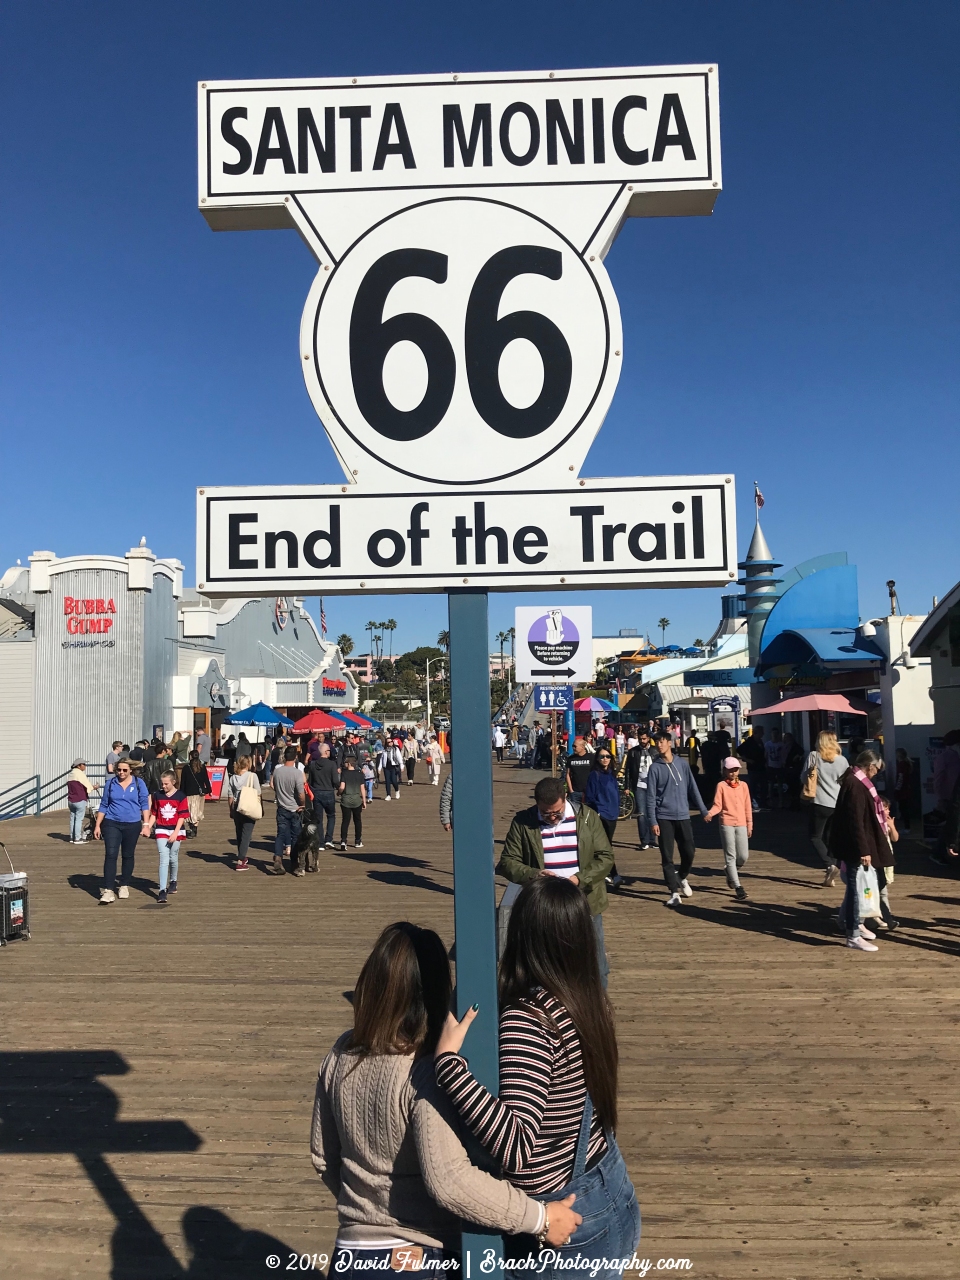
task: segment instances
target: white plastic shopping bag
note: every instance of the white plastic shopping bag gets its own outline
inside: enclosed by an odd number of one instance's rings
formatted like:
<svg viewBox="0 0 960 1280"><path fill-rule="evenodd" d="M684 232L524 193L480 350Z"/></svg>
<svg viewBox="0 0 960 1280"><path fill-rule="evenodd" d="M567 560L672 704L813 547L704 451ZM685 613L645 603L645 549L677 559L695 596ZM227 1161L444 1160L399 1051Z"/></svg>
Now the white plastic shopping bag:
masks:
<svg viewBox="0 0 960 1280"><path fill-rule="evenodd" d="M859 901L860 918L881 917L880 898L878 880L876 870L872 867L865 867L861 865L857 871L856 885Z"/></svg>

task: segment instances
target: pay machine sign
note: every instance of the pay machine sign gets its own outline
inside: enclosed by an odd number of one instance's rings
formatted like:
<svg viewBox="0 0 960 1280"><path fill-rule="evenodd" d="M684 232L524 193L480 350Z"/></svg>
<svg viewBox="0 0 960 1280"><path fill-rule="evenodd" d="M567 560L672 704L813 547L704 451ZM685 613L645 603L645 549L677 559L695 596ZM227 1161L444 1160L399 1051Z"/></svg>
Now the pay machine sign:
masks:
<svg viewBox="0 0 960 1280"><path fill-rule="evenodd" d="M584 683L592 681L594 674L592 624L592 608L588 606L542 607L518 606L515 611L516 651L516 681L536 680L569 683Z"/></svg>
<svg viewBox="0 0 960 1280"><path fill-rule="evenodd" d="M570 520L555 492L578 485L580 467L603 420L619 379L624 352L618 303L602 261L626 217L709 214L721 187L717 77L714 65L525 73L202 83L199 97L200 209L214 230L296 227L319 262L301 322L300 360L310 397L347 474L340 493L408 497L424 490L541 492L544 504ZM218 491L205 489L197 528L211 588L230 594L226 525L209 503ZM344 574L311 577L327 589L355 590L382 566L376 556ZM304 587L303 575L273 574L263 541L258 555L232 556L261 571L256 581ZM707 542L719 547L732 531L733 502L724 516L714 507ZM706 552L698 574L683 581L720 581L716 553ZM420 589L464 570L452 551ZM627 531L655 522L646 510L621 516ZM309 485L295 494L316 500L337 490ZM372 503L356 518L378 533ZM411 544L407 568L419 567Z"/></svg>

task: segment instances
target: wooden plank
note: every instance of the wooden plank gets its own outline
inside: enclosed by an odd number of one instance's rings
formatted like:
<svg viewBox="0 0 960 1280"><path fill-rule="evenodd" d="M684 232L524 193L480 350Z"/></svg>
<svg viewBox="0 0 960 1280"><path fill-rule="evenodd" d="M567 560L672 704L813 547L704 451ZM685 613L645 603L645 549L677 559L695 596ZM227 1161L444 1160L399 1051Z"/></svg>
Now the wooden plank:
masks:
<svg viewBox="0 0 960 1280"><path fill-rule="evenodd" d="M391 919L412 918L452 941L452 859L437 813L439 791L420 780L388 808L379 798L365 816L365 850L323 856L321 874L300 879L228 870L230 828L224 809L209 804L201 835L181 855L181 890L166 909L154 905L155 848L141 841L132 898L105 909L95 905L102 848L65 843L66 814L3 823L0 835L30 877L33 938L0 951L0 1197L5 1268L36 1280L266 1276L266 1253L328 1253L336 1227L334 1207L309 1165L308 1129L316 1070L327 1048L350 1021L349 993L374 937ZM871 956L846 952L832 926L841 890L823 891L800 814L761 814L744 882L750 901L737 905L725 885L715 829L696 828L705 845L691 880L696 892L679 913L665 911L658 854L636 851L633 824L621 823L616 858L628 885L611 903L605 922L622 1053L620 1140L639 1194L644 1223L641 1259L690 1258L697 1278L882 1277L899 1280L957 1274L958 1188L956 1098L960 889L938 876L917 847L902 856L892 897L904 927ZM510 813L529 804L536 775L507 765L495 768L495 835L502 840ZM269 862L274 822L269 805L252 853L259 864Z"/></svg>

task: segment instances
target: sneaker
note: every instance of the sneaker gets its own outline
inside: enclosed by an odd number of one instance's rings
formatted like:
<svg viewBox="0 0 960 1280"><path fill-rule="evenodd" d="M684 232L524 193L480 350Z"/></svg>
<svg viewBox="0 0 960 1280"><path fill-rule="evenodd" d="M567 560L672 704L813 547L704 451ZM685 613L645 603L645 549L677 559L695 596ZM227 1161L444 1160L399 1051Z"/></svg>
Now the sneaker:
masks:
<svg viewBox="0 0 960 1280"><path fill-rule="evenodd" d="M752 802L752 808L755 813L761 811L759 803L753 798Z"/></svg>
<svg viewBox="0 0 960 1280"><path fill-rule="evenodd" d="M865 925L861 924L859 930L860 937L867 939L869 941L874 941L876 938L876 934L870 931Z"/></svg>
<svg viewBox="0 0 960 1280"><path fill-rule="evenodd" d="M735 896L738 901L742 901L747 900L748 895L745 889L741 886L737 886L735 890Z"/></svg>
<svg viewBox="0 0 960 1280"><path fill-rule="evenodd" d="M606 877L605 880L606 886L611 890L616 891L623 884L623 877L616 873L615 875Z"/></svg>
<svg viewBox="0 0 960 1280"><path fill-rule="evenodd" d="M116 896L113 890L102 888L99 901L99 905L106 905L114 903L116 900Z"/></svg>
<svg viewBox="0 0 960 1280"><path fill-rule="evenodd" d="M385 801L388 802L390 802L391 798L390 794L385 797Z"/></svg>
<svg viewBox="0 0 960 1280"><path fill-rule="evenodd" d="M664 905L668 907L678 907L682 905L682 899L680 894L675 892L671 894L669 898L666 900Z"/></svg>
<svg viewBox="0 0 960 1280"><path fill-rule="evenodd" d="M177 880L175 879L170 882L168 889L168 893L172 894L177 892Z"/></svg>
<svg viewBox="0 0 960 1280"><path fill-rule="evenodd" d="M693 895L693 891L686 878L681 881L681 890L684 897L690 897Z"/></svg>
<svg viewBox="0 0 960 1280"><path fill-rule="evenodd" d="M640 844L640 851L646 851L654 847L649 844Z"/></svg>
<svg viewBox="0 0 960 1280"><path fill-rule="evenodd" d="M167 892L161 889L158 894L157 899L158 904L167 904Z"/></svg>
<svg viewBox="0 0 960 1280"><path fill-rule="evenodd" d="M249 870L249 862L248 858L242 858L237 861L235 868L236 871L245 871Z"/></svg>
<svg viewBox="0 0 960 1280"><path fill-rule="evenodd" d="M356 849L360 849L364 848L364 846L362 842L356 842L353 847Z"/></svg>
<svg viewBox="0 0 960 1280"><path fill-rule="evenodd" d="M341 841L338 848L342 851L347 851L347 845L345 841Z"/></svg>
<svg viewBox="0 0 960 1280"><path fill-rule="evenodd" d="M846 944L847 948L870 952L876 952L880 949L872 943L861 937L857 937L852 939L847 939Z"/></svg>
<svg viewBox="0 0 960 1280"><path fill-rule="evenodd" d="M273 859L272 874L277 875L284 875L285 873L282 857L275 855Z"/></svg>
<svg viewBox="0 0 960 1280"><path fill-rule="evenodd" d="M887 931L889 927L886 921L879 919L875 919L874 923L874 927L878 930Z"/></svg>
<svg viewBox="0 0 960 1280"><path fill-rule="evenodd" d="M129 890L127 885L120 885L117 891L117 897L121 899L129 899Z"/></svg>
<svg viewBox="0 0 960 1280"><path fill-rule="evenodd" d="M331 841L326 841L324 847L327 849L335 849L336 847L335 843Z"/></svg>
<svg viewBox="0 0 960 1280"><path fill-rule="evenodd" d="M825 888L833 887L836 883L839 872L839 867L835 866L831 866L826 869L824 879L820 887Z"/></svg>
<svg viewBox="0 0 960 1280"><path fill-rule="evenodd" d="M302 877L306 874L303 868L299 868L292 873L296 877Z"/></svg>

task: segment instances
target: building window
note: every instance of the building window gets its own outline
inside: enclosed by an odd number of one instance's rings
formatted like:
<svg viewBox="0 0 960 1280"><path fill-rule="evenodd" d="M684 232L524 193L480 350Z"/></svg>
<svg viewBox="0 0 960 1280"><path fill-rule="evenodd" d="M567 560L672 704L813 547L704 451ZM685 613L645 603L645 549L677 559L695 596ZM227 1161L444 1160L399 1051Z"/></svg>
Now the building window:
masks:
<svg viewBox="0 0 960 1280"><path fill-rule="evenodd" d="M278 704L300 706L310 703L310 687L308 681L289 681L277 680L276 685L276 695Z"/></svg>

